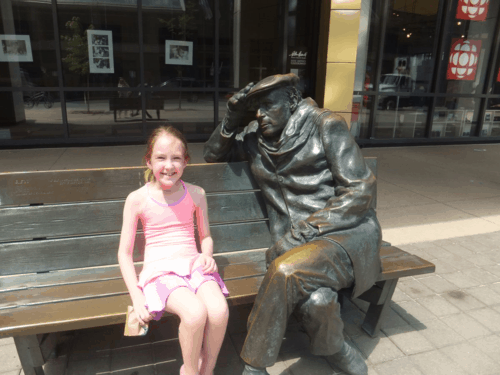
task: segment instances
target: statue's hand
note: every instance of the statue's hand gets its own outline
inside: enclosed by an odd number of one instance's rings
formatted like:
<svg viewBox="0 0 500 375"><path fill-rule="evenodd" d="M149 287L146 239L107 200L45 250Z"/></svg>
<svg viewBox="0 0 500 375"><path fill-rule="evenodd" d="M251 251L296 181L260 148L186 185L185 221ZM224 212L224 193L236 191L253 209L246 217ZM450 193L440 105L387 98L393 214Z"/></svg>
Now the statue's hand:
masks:
<svg viewBox="0 0 500 375"><path fill-rule="evenodd" d="M243 115L247 111L246 102L246 97L248 93L254 85L254 83L249 83L248 85L237 93L232 96L228 101L227 106L229 113L234 115L239 114Z"/></svg>

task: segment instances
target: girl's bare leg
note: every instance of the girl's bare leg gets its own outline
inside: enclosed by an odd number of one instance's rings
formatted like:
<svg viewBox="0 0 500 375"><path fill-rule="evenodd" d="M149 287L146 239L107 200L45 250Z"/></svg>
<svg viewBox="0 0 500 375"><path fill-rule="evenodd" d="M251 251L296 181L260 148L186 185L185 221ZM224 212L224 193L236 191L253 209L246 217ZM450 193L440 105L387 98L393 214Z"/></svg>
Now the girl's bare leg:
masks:
<svg viewBox="0 0 500 375"><path fill-rule="evenodd" d="M166 311L178 315L181 320L179 328L179 338L184 364L184 369L185 375L194 375L198 374L198 365L207 317L207 310L203 302L192 292L188 288L180 287L172 292L167 300Z"/></svg>
<svg viewBox="0 0 500 375"><path fill-rule="evenodd" d="M202 365L200 372L201 375L212 375L214 370L219 352L222 345L226 330L229 315L227 302L218 284L214 281L207 281L200 286L196 295L206 308L207 314L207 322L205 328L202 352L201 351Z"/></svg>

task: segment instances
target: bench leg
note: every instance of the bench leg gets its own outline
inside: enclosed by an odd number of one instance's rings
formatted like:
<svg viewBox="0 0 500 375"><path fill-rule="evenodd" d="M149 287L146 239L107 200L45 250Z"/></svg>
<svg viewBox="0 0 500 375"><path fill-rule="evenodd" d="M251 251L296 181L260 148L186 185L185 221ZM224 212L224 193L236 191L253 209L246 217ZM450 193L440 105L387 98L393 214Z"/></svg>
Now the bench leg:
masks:
<svg viewBox="0 0 500 375"><path fill-rule="evenodd" d="M391 279L383 282L382 291L381 295L385 296L380 302L380 304L370 303L365 319L362 325L362 329L372 337L376 337L379 333L382 320L384 313L391 307L389 307L391 299L396 287L398 279Z"/></svg>
<svg viewBox="0 0 500 375"><path fill-rule="evenodd" d="M27 336L20 336L14 337L15 344L24 373L24 375L44 375L43 364L44 364L44 360L37 336L35 335L31 335Z"/></svg>

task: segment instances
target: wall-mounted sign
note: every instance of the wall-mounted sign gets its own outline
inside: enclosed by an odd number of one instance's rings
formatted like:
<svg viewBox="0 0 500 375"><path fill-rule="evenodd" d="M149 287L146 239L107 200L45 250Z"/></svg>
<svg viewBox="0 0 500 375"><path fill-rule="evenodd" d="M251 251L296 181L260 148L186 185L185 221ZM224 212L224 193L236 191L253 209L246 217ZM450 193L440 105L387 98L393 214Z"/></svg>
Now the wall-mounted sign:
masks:
<svg viewBox="0 0 500 375"><path fill-rule="evenodd" d="M98 30L87 30L88 47L89 55L89 69L90 73L114 73L113 46L112 35L112 31Z"/></svg>
<svg viewBox="0 0 500 375"><path fill-rule="evenodd" d="M459 0L457 7L457 12L456 19L466 20L481 21L485 21L487 14L488 10L489 0Z"/></svg>
<svg viewBox="0 0 500 375"><path fill-rule="evenodd" d="M165 40L165 64L174 65L193 65L193 42L185 41Z"/></svg>
<svg viewBox="0 0 500 375"><path fill-rule="evenodd" d="M303 48L298 48L288 47L288 59L289 67L292 68L305 68L307 64L307 58L308 52L306 48L302 47Z"/></svg>
<svg viewBox="0 0 500 375"><path fill-rule="evenodd" d="M0 61L9 62L32 62L33 60L32 52L29 35L0 35Z"/></svg>
<svg viewBox="0 0 500 375"><path fill-rule="evenodd" d="M467 40L454 38L451 45L449 61L447 72L447 80L474 80L477 68L478 59L481 46L481 40Z"/></svg>

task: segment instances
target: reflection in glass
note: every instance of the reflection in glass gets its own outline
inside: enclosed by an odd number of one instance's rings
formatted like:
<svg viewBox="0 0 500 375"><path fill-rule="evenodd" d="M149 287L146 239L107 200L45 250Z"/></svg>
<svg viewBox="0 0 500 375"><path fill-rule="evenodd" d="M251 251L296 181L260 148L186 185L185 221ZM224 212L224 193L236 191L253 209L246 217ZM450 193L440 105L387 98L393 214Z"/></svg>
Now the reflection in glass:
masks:
<svg viewBox="0 0 500 375"><path fill-rule="evenodd" d="M483 93L483 88L489 56L493 49L493 43L500 1L490 1L485 21L457 19L457 10L463 9L458 0L450 1L446 14L447 20L447 29L444 30L443 47L444 56L440 63L441 74L438 78L438 92L468 94L479 94Z"/></svg>
<svg viewBox="0 0 500 375"><path fill-rule="evenodd" d="M382 75L379 82L379 91L384 92L399 92L420 93L429 92L433 69L433 48L436 38L437 14L439 2L430 2L426 0L416 0L411 2L411 6L406 2L391 0L386 32L382 65Z"/></svg>
<svg viewBox="0 0 500 375"><path fill-rule="evenodd" d="M370 113L372 109L373 101L373 97L366 95L353 95L353 108L351 116L351 126L350 130L352 135L356 138L362 139L366 139L370 137L369 128L369 123Z"/></svg>
<svg viewBox="0 0 500 375"><path fill-rule="evenodd" d="M464 98L449 97L445 98L437 98L432 124L431 137L465 137L474 136L477 124L477 119L475 115L478 106L473 98Z"/></svg>
<svg viewBox="0 0 500 375"><path fill-rule="evenodd" d="M24 92L0 92L0 101L2 104L2 115L0 121L0 139L18 139L41 138L51 138L62 137L64 133L59 95L57 91L28 91Z"/></svg>
<svg viewBox="0 0 500 375"><path fill-rule="evenodd" d="M7 60L0 63L0 86L11 87L58 87L57 63L56 59L51 0L36 1L16 0L0 0L0 33L9 35L12 40L8 40L5 36L0 42L0 46L6 54Z"/></svg>
<svg viewBox="0 0 500 375"><path fill-rule="evenodd" d="M85 93L86 92L65 92L66 100L67 115L70 137L78 138L93 137L132 136L142 136L142 122L141 99L137 91L131 93L130 97L119 97L117 92L97 92L93 91ZM150 104L147 112L150 116L152 120L157 121L155 102Z"/></svg>
<svg viewBox="0 0 500 375"><path fill-rule="evenodd" d="M381 96L379 99L379 111L377 112L375 124L375 138L380 139L405 138L421 138L425 137L425 130L427 122L427 117L430 99L426 97L408 96Z"/></svg>
<svg viewBox="0 0 500 375"><path fill-rule="evenodd" d="M58 8L59 31L61 39L61 51L65 86L76 87L117 87L121 77L132 87L136 87L140 84L139 61L139 50L137 0L127 0L113 1L109 0L93 1L79 1L58 0Z"/></svg>

